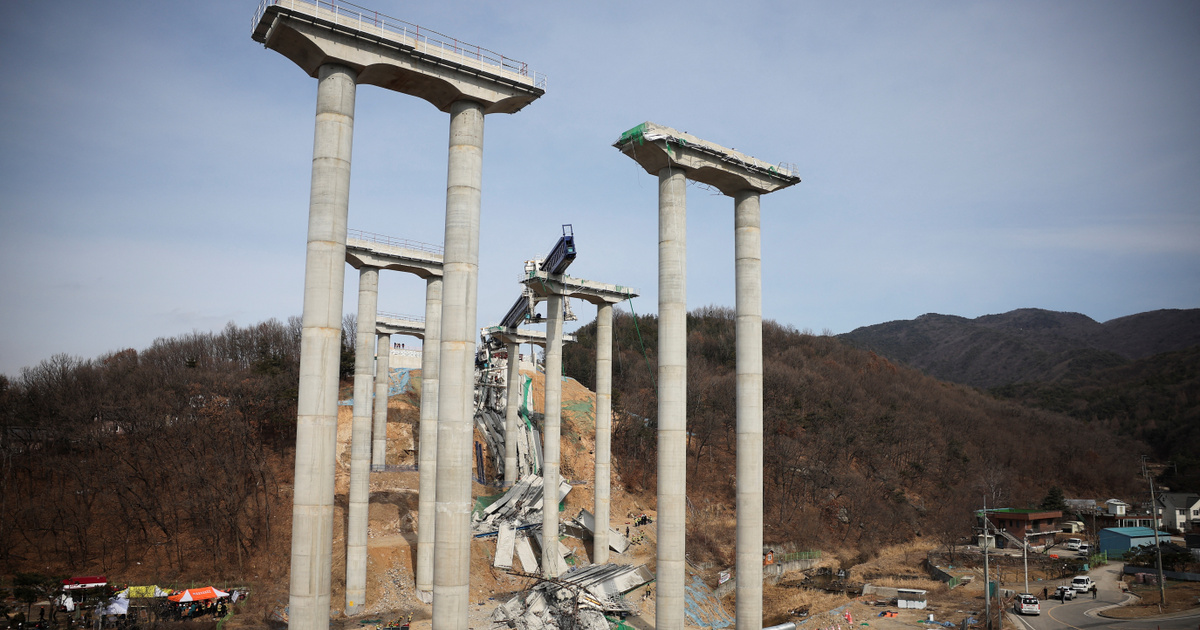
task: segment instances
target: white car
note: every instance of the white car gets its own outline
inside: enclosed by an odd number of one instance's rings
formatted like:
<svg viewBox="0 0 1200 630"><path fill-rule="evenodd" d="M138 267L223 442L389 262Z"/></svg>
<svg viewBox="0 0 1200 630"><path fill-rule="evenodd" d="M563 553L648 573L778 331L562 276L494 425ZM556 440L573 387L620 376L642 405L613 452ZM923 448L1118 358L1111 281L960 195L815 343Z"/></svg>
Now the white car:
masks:
<svg viewBox="0 0 1200 630"><path fill-rule="evenodd" d="M1090 544L1085 542L1079 545L1077 550L1079 554L1085 556L1090 554Z"/></svg>
<svg viewBox="0 0 1200 630"><path fill-rule="evenodd" d="M1071 588L1078 593L1084 593L1090 590L1093 586L1092 579L1088 576L1076 576L1072 581Z"/></svg>
<svg viewBox="0 0 1200 630"><path fill-rule="evenodd" d="M1058 599L1061 601L1073 600L1075 597L1075 590L1070 586L1061 585L1057 587L1054 595L1054 599Z"/></svg>
<svg viewBox="0 0 1200 630"><path fill-rule="evenodd" d="M1019 614L1040 615L1040 603L1036 596L1026 593L1016 595L1014 602L1014 612Z"/></svg>

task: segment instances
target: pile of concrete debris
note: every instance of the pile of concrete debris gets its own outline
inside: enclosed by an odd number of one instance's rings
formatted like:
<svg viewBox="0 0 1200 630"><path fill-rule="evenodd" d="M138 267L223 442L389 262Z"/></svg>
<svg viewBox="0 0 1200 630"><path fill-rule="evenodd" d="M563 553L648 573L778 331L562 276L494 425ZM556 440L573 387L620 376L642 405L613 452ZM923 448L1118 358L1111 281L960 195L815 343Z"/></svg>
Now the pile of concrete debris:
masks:
<svg viewBox="0 0 1200 630"><path fill-rule="evenodd" d="M473 516L474 535L478 538L496 536L497 544L493 567L511 570L515 553L526 573L535 574L539 572L538 555L534 553L533 542L541 549L545 543L542 535L544 479L536 474L528 474L497 500ZM566 573L569 567L566 558L574 553L557 539L563 533L582 539L593 538L595 525L593 514L582 509L576 519L567 519L561 523L561 529L552 539L558 547L556 574ZM615 529L609 528L609 547L618 553L624 553L629 547L629 541ZM573 487L565 479L559 485L559 503L563 500Z"/></svg>
<svg viewBox="0 0 1200 630"><path fill-rule="evenodd" d="M512 567L514 553L518 556L525 572L533 574L539 572L538 561L531 544L532 537L540 548L544 543L541 530L544 499L543 495L544 479L536 474L527 474L500 498L474 515L474 532L476 537L485 537L493 535L497 536L497 549L493 563L495 567L507 569ZM557 534L551 539L557 544L560 574L568 569L565 557L571 553L559 540ZM572 488L570 483L562 480L559 487L559 501L563 500Z"/></svg>
<svg viewBox="0 0 1200 630"><path fill-rule="evenodd" d="M496 608L491 618L493 629L514 628L518 630L608 630L610 626L605 615L623 616L634 612L634 608L625 600L623 595L652 581L655 576L644 566L605 564L577 568L556 579L537 578L541 581L530 590L516 595L512 599Z"/></svg>

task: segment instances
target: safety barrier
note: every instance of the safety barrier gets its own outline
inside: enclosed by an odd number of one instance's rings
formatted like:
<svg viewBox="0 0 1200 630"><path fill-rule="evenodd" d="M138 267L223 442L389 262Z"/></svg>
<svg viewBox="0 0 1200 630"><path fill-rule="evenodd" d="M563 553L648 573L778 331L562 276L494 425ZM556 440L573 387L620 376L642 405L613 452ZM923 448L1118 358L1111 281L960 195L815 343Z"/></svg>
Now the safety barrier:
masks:
<svg viewBox="0 0 1200 630"><path fill-rule="evenodd" d="M506 57L488 49L466 43L440 33L347 2L336 0L261 0L251 25L252 32L257 28L263 15L270 6L279 6L333 22L335 26L347 26L361 31L366 27L377 29L388 38L419 53L432 55L452 61L467 59L492 67L500 74L516 75L532 82L533 86L545 90L547 78L542 73L530 71L526 63Z"/></svg>

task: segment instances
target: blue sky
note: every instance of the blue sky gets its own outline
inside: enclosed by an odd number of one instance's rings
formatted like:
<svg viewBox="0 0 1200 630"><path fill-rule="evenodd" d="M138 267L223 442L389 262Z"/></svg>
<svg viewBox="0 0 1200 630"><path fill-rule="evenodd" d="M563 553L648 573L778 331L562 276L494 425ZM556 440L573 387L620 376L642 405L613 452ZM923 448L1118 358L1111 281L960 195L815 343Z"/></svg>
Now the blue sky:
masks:
<svg viewBox="0 0 1200 630"><path fill-rule="evenodd" d="M771 162L796 163L804 183L763 197L764 315L802 329L834 332L934 312L972 317L1026 307L1080 312L1102 321L1147 310L1200 307L1200 4L1193 2L745 2L463 3L364 2L365 6L526 62L549 78L547 95L515 115L489 115L485 130L479 323L497 322L517 296L522 260L546 254L564 222L574 224L579 253L572 275L639 288L638 313L656 311L656 180L610 146L622 131L650 119ZM204 2L8 2L0 4L0 48L8 62L0 102L6 125L0 152L0 370L9 376L58 352L90 357L179 334L300 314L316 82L284 58L249 39L256 1ZM442 242L448 117L424 101L364 85L357 96L349 226L434 243ZM689 186L689 306L733 305L733 200ZM423 311L423 284L416 278L383 273L379 308L405 314ZM345 313L356 309L357 274L348 267ZM594 316L591 306L575 305L583 323Z"/></svg>

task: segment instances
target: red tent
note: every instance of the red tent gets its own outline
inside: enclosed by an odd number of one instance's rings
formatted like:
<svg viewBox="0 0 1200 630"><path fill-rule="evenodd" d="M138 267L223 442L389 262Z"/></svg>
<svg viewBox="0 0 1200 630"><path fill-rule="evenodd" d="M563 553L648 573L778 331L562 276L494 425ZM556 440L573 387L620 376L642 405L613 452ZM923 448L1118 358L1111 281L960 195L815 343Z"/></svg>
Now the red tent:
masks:
<svg viewBox="0 0 1200 630"><path fill-rule="evenodd" d="M168 599L175 602L187 602L214 599L228 596L229 593L221 591L211 586L195 589L188 589L169 596Z"/></svg>
<svg viewBox="0 0 1200 630"><path fill-rule="evenodd" d="M62 580L62 588L65 590L82 589L98 587L104 586L108 584L106 576L83 576L79 577L75 577Z"/></svg>

